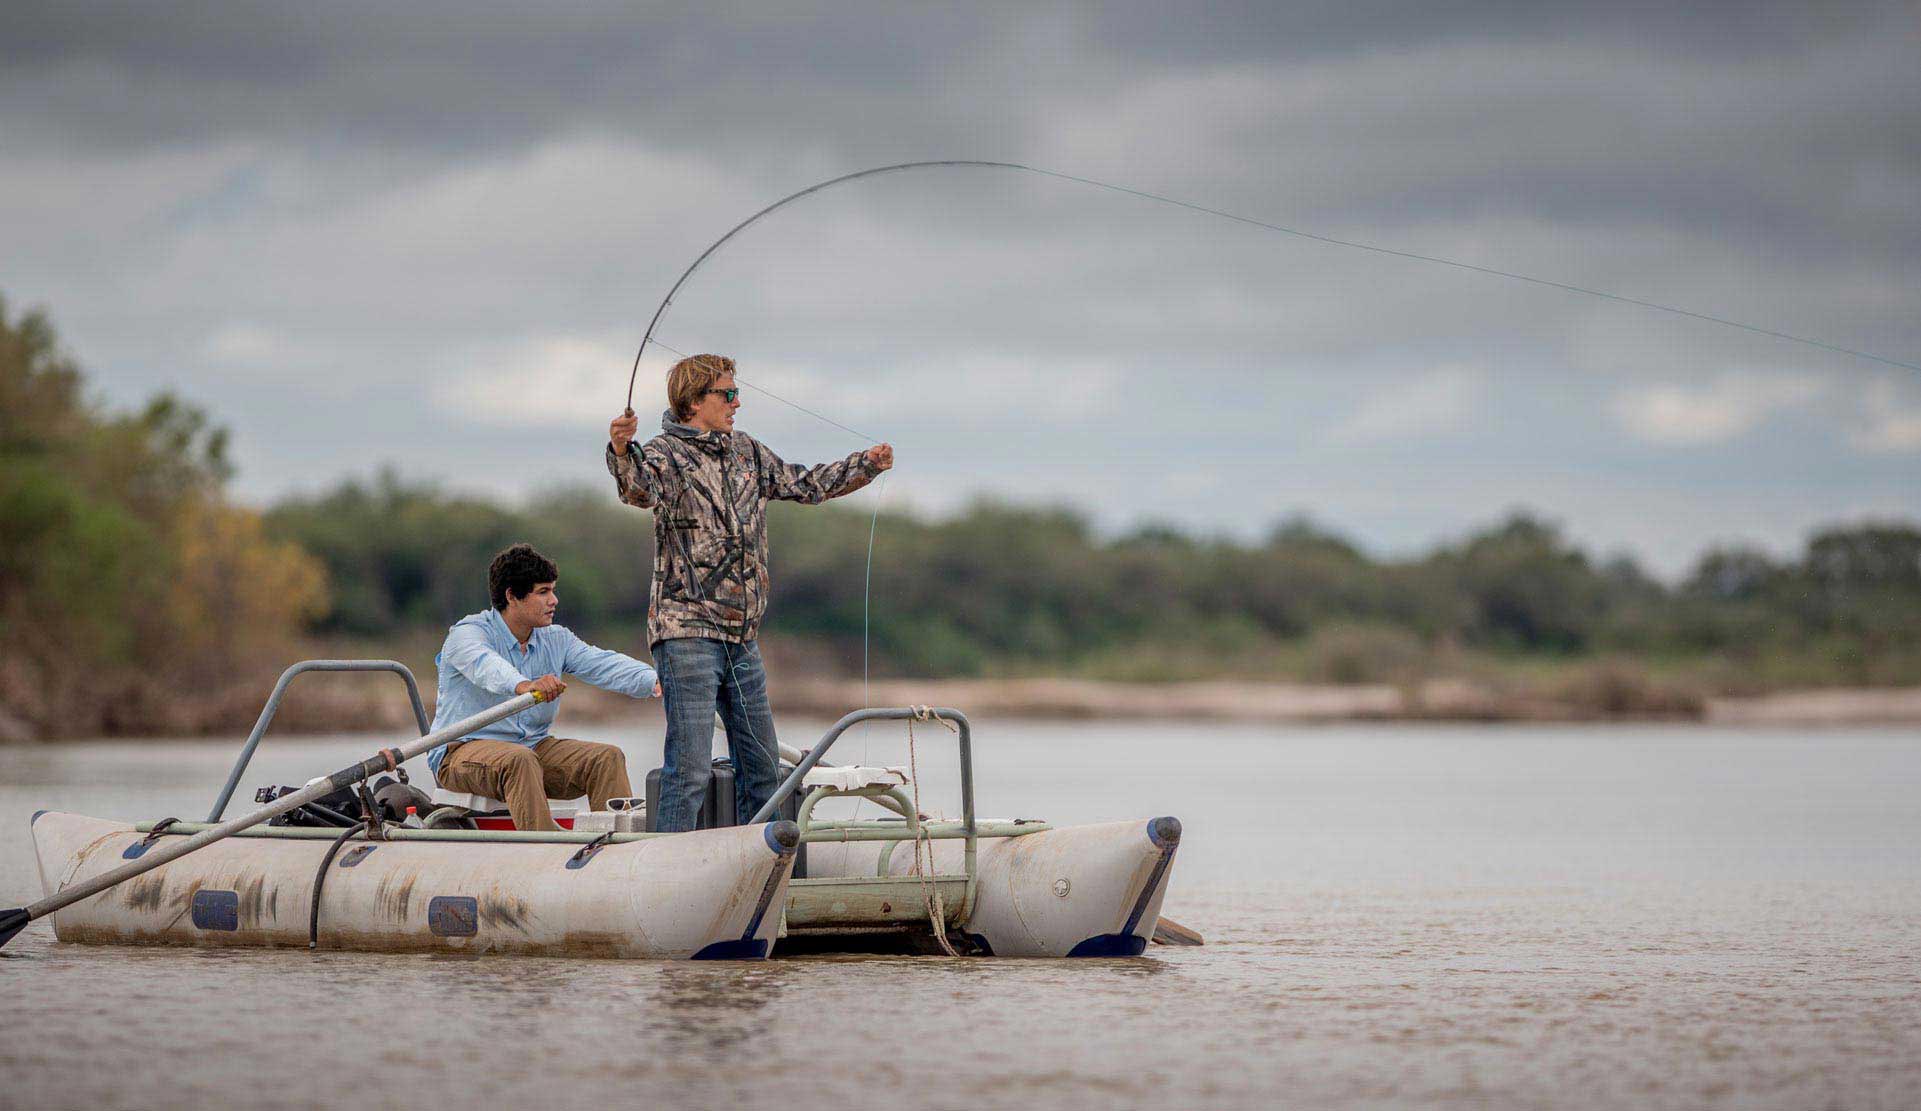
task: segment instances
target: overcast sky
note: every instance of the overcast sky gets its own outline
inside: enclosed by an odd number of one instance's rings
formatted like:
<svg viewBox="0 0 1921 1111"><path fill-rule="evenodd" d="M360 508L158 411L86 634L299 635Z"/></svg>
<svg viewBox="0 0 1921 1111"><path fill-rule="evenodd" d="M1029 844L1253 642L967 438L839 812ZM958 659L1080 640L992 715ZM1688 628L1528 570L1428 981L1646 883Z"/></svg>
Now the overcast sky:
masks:
<svg viewBox="0 0 1921 1111"><path fill-rule="evenodd" d="M968 5L904 15L897 4L698 5L637 15L626 3L530 9L468 4L9 4L0 53L0 289L13 307L46 306L105 399L128 407L165 388L204 406L235 431L239 496L258 504L392 465L453 488L521 497L564 483L607 484L599 453L647 320L676 275L715 237L759 207L812 182L868 166L933 157L1008 160L1091 177L1303 229L1606 290L1921 363L1921 4L1340 3L1276 5ZM1563 522L1581 542L1675 573L1709 543L1743 541L1793 551L1817 523L1921 514L1921 374L1594 298L1280 235L1082 185L993 169L901 173L837 188L794 205L730 243L683 290L658 333L673 348L734 354L744 379L899 448L887 501L943 513L979 493L1078 506L1110 529L1150 520L1249 537L1301 511L1385 554L1414 551L1526 506ZM817 461L863 446L857 437L749 391L741 424L790 460ZM649 351L635 405L653 422L668 354Z"/></svg>

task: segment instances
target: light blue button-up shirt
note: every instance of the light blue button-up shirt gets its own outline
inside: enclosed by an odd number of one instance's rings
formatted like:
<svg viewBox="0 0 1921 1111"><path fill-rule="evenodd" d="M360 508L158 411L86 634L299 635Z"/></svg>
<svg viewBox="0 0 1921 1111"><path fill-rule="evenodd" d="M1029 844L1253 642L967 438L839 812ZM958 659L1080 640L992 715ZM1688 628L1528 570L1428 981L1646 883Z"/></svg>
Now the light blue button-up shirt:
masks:
<svg viewBox="0 0 1921 1111"><path fill-rule="evenodd" d="M435 731L510 699L517 684L549 674L571 675L594 686L639 698L650 698L658 675L652 666L617 652L589 645L560 624L533 629L524 649L497 610L490 609L465 617L452 626L437 658L438 696L433 726ZM557 702L543 702L472 733L466 739L495 739L531 747L548 737L557 711ZM429 765L437 775L448 747L443 744L429 753Z"/></svg>

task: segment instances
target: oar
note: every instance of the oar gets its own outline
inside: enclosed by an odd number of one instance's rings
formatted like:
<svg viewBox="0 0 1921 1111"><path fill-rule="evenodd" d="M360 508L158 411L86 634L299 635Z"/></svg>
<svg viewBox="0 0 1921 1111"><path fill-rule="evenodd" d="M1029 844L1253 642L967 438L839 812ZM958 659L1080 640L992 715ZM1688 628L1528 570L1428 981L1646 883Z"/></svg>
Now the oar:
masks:
<svg viewBox="0 0 1921 1111"><path fill-rule="evenodd" d="M780 759L785 761L791 765L797 766L805 754L800 750L783 742L777 742L778 754ZM815 766L830 767L835 766L822 761Z"/></svg>
<svg viewBox="0 0 1921 1111"><path fill-rule="evenodd" d="M406 760L524 710L544 699L538 692L528 692L394 749L385 749L374 756L325 777L312 780L301 789L274 800L265 807L144 854L136 860L78 884L63 889L30 906L0 911L0 947L32 921L342 788L393 769Z"/></svg>
<svg viewBox="0 0 1921 1111"><path fill-rule="evenodd" d="M1201 934L1162 915L1158 921L1152 939L1154 943L1172 946L1199 946L1205 944Z"/></svg>

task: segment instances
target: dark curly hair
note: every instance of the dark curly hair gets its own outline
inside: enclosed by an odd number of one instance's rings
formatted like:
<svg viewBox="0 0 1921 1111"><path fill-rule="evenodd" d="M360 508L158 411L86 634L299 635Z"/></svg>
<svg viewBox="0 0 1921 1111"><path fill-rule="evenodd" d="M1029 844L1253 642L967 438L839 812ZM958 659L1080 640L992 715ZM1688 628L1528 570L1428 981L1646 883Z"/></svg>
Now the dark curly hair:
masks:
<svg viewBox="0 0 1921 1111"><path fill-rule="evenodd" d="M532 591L537 584L555 582L558 577L557 565L528 544L523 543L514 545L497 554L490 564L488 575L491 603L496 610L504 610L510 595L516 598L523 597Z"/></svg>

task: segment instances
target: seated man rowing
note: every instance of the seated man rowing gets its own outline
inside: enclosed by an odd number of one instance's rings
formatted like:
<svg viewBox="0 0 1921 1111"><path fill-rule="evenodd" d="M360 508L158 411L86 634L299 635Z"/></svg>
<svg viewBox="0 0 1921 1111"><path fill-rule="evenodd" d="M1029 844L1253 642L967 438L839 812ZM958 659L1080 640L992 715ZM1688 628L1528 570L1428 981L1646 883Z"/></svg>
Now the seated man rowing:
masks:
<svg viewBox="0 0 1921 1111"><path fill-rule="evenodd" d="M559 677L568 673L593 685L637 698L659 697L658 675L651 666L620 653L588 645L566 628L555 624L557 566L528 544L517 544L496 555L487 573L492 608L463 618L452 627L436 659L439 689L433 728L440 729L520 694L538 690L543 702L430 752L429 763L440 787L506 801L518 830L557 830L547 799L588 796L592 809L603 810L609 799L632 795L623 752L613 745L549 736L556 713L554 702L567 687Z"/></svg>

